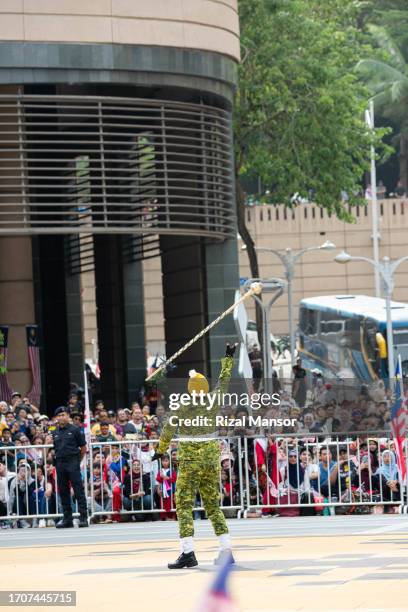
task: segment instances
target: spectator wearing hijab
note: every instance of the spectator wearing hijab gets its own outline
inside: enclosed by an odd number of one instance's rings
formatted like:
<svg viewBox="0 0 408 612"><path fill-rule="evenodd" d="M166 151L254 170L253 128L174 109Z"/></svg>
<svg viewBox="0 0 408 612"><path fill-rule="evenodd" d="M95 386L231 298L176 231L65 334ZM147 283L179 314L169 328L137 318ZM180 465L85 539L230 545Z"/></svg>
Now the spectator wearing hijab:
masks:
<svg viewBox="0 0 408 612"><path fill-rule="evenodd" d="M297 493L299 492L304 481L305 473L305 468L303 464L298 460L298 454L296 448L290 448L288 455L288 462L285 468L285 473L284 480L285 488L289 489L293 492Z"/></svg>
<svg viewBox="0 0 408 612"><path fill-rule="evenodd" d="M381 479L379 485L382 492L382 497L384 501L400 501L400 490L398 470L395 458L394 453L389 450L383 450L381 457L381 464L378 469L377 473Z"/></svg>
<svg viewBox="0 0 408 612"><path fill-rule="evenodd" d="M372 470L371 463L371 458L369 454L366 450L360 451L360 464L352 480L353 485L363 489L368 494L378 493L379 487L379 475Z"/></svg>
<svg viewBox="0 0 408 612"><path fill-rule="evenodd" d="M153 508L152 501L150 475L141 473L140 461L137 459L133 459L131 472L127 473L124 478L124 485L123 490L124 494L123 505L126 510L130 510L139 511L144 509L149 510ZM135 519L144 519L146 515L138 514Z"/></svg>
<svg viewBox="0 0 408 612"><path fill-rule="evenodd" d="M373 439L369 439L368 442L368 451L369 451L371 467L374 472L379 468L379 455L378 444L377 440Z"/></svg>

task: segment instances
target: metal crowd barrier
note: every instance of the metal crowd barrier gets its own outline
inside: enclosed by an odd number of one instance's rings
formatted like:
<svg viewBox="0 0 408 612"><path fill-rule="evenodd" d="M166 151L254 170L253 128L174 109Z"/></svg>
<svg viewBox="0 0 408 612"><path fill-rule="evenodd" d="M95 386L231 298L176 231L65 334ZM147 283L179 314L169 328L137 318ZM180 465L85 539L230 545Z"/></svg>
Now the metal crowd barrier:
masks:
<svg viewBox="0 0 408 612"><path fill-rule="evenodd" d="M396 467L394 454L387 449L379 450L384 439L369 437L367 450L362 450L362 444L351 438L331 440L325 435L312 434L308 436L285 437L244 438L244 454L249 459L245 463L245 481L246 485L245 518L252 511L260 510L264 515L274 513L281 515L292 516L298 514L309 515L319 513L325 514L358 512L370 512L370 506L403 506L404 484Z"/></svg>
<svg viewBox="0 0 408 612"><path fill-rule="evenodd" d="M399 473L395 474L393 455L387 449L380 450L385 439L370 437L367 450L350 437L332 440L324 435L314 434L309 436L244 438L231 437L220 440L221 456L220 489L221 508L227 516L248 517L251 513L287 515L368 512L371 508L392 506L403 508L404 484ZM92 441L81 467L89 510L92 517L111 517L116 520L134 515L138 521L142 516L159 519L174 519L176 515L175 492L177 484L177 441L172 442L168 466L158 461L152 462L153 446L158 440L124 440L105 442ZM58 489L58 477L53 463L54 453L52 445L22 446L0 447L0 457L5 458L5 468L1 466L0 478L8 485L0 487L4 499L0 498L0 521L35 523L39 520L55 519L63 514ZM194 510L195 517L204 510L198 495ZM77 514L76 502L73 498L73 514Z"/></svg>
<svg viewBox="0 0 408 612"><path fill-rule="evenodd" d="M0 521L22 521L22 526L32 525L33 521L43 520L50 520L58 518L63 514L61 501L58 491L58 479L56 469L53 463L54 457L53 445L21 445L15 446L0 447L0 458L5 461L4 474L0 472L0 477L5 479L5 485L2 489L5 500L0 500ZM72 500L73 516L79 515L76 503Z"/></svg>
<svg viewBox="0 0 408 612"><path fill-rule="evenodd" d="M88 503L92 516L109 516L144 515L153 514L162 519L173 519L176 515L175 493L177 476L177 452L174 447L169 454L169 463L163 466L163 460L152 462L153 446L158 440L124 440L105 442L90 442L90 471ZM229 462L228 469L220 471L220 494L222 511L232 511L240 517L244 511L243 470L242 461L235 462L235 457L241 457L241 438L230 438L221 441L221 463ZM194 513L199 513L205 510L198 495L194 508Z"/></svg>

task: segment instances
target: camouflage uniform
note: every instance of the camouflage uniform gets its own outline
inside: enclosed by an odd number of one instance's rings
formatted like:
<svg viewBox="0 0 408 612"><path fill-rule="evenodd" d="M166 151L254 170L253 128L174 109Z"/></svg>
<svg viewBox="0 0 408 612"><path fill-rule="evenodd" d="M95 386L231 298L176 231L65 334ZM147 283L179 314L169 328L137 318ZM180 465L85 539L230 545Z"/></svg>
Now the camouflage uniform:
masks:
<svg viewBox="0 0 408 612"><path fill-rule="evenodd" d="M204 508L217 536L228 533L228 529L224 515L220 508L220 449L217 439L207 441L183 441L179 443L177 456L178 462L178 474L176 488L176 506L179 525L180 538L185 538L194 535L193 510L196 492L199 491ZM210 425L194 428L194 432L188 426L172 426L167 422L162 433L157 451L162 454L167 451L170 442L177 430L179 437L188 436L204 437L216 431L215 416L220 409L216 402L210 411L206 406L181 406L177 412L178 418L190 418L200 415L209 417ZM218 384L214 391L221 394L227 391L233 368L233 357L226 357L221 360L221 369Z"/></svg>

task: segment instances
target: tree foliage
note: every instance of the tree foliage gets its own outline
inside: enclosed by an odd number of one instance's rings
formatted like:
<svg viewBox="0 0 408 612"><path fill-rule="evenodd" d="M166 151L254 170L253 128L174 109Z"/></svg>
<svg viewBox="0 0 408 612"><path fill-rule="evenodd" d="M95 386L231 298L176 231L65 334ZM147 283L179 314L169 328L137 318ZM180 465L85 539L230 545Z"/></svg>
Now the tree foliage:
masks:
<svg viewBox="0 0 408 612"><path fill-rule="evenodd" d="M256 256L251 238L245 226L243 211L244 194L239 182L242 177L260 176L263 184L269 191L271 202L291 204L291 196L296 193L307 198L312 191L314 202L343 219L352 220L341 199L341 192L346 190L352 203L357 203L363 175L369 164L370 142L382 136L370 134L364 120L364 113L370 94L367 88L359 81L354 69L357 62L367 52L365 39L358 27L361 3L349 0L239 0L241 31L242 60L239 70L239 85L236 97L234 125L239 231L248 249L252 276L259 276Z"/></svg>
<svg viewBox="0 0 408 612"><path fill-rule="evenodd" d="M408 5L406 0L371 0L370 5L370 10L367 11L366 18L366 23L377 25L385 29L404 55L405 59L408 59Z"/></svg>
<svg viewBox="0 0 408 612"><path fill-rule="evenodd" d="M235 114L235 133L237 173L242 176L254 173L258 174L271 193L275 202L288 202L292 194L297 193L306 198L312 189L316 202L343 218L345 214L339 195L343 189L352 196L359 189L361 178L368 164L370 138L364 120L364 112L369 96L368 90L360 84L353 70L362 53L363 41L356 24L357 12L354 0L327 0L323 3L316 0L240 0L242 54Z"/></svg>
<svg viewBox="0 0 408 612"><path fill-rule="evenodd" d="M384 51L384 59L379 59L375 57L361 60L357 65L357 69L363 77L373 94L377 109L381 111L385 117L390 117L402 123L407 122L408 98L408 63L395 41L385 28L375 25L370 25L369 30L380 49Z"/></svg>
<svg viewBox="0 0 408 612"><path fill-rule="evenodd" d="M357 64L357 69L363 80L372 92L375 102L376 113L389 120L397 127L394 142L399 144L400 177L407 189L408 185L408 6L405 0L373 0L370 12L367 16L366 28L371 37L374 47L369 57L362 60Z"/></svg>

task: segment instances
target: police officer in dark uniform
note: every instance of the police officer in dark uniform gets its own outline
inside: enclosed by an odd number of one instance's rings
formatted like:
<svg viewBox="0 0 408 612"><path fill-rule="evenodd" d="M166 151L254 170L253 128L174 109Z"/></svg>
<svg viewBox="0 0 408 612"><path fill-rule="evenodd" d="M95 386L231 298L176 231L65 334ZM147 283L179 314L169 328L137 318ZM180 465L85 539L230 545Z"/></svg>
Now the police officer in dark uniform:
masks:
<svg viewBox="0 0 408 612"><path fill-rule="evenodd" d="M85 454L86 450L86 442L84 434L80 428L70 423L70 417L67 408L63 407L58 407L54 413L57 418L58 426L53 434L54 444L56 459L57 480L63 509L63 519L56 524L56 528L66 528L73 527L71 500L70 489L73 488L78 505L80 516L79 527L88 527L87 505L81 475L80 462Z"/></svg>

